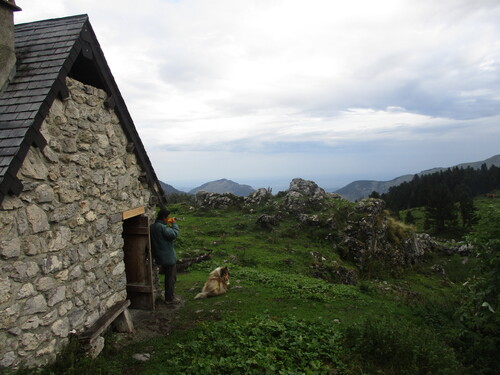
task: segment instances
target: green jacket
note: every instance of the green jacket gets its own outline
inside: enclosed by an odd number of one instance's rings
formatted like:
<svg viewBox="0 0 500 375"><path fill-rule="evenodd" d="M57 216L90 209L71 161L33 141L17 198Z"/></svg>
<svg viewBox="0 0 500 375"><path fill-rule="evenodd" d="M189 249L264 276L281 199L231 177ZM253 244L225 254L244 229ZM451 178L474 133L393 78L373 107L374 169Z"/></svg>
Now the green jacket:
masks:
<svg viewBox="0 0 500 375"><path fill-rule="evenodd" d="M150 236L151 240L152 254L157 265L175 265L177 260L173 242L177 237L179 233L179 226L174 222L170 228L160 220L156 220L150 227Z"/></svg>

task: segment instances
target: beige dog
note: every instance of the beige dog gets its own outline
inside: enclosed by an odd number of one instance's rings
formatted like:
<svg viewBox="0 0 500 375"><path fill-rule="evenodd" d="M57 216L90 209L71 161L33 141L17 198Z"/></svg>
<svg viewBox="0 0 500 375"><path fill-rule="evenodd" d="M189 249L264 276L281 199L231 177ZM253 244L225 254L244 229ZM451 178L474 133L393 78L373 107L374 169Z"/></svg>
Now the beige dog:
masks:
<svg viewBox="0 0 500 375"><path fill-rule="evenodd" d="M208 279L203 286L202 291L195 296L195 299L217 296L226 293L228 289L228 285L230 284L229 279L230 275L227 267L218 267L210 273Z"/></svg>

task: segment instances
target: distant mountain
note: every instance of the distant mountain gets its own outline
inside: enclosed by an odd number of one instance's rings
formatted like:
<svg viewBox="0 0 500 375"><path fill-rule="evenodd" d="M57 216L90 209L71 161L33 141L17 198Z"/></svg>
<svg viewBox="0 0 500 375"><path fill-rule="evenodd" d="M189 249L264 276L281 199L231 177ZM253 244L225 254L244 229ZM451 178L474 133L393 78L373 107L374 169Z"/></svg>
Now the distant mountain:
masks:
<svg viewBox="0 0 500 375"><path fill-rule="evenodd" d="M409 174L407 175L401 176L389 181L358 180L350 183L344 187L335 191L335 193L339 194L344 198L353 201L369 196L373 191L375 191L381 194L387 192L390 187L399 185L400 183L411 181L415 175Z"/></svg>
<svg viewBox="0 0 500 375"><path fill-rule="evenodd" d="M187 194L186 192L175 189L174 187L161 181L160 180L160 184L166 194Z"/></svg>
<svg viewBox="0 0 500 375"><path fill-rule="evenodd" d="M256 190L251 187L252 186L239 184L230 180L224 179L219 179L221 180L211 181L189 191L190 194L196 194L196 192L201 190L204 191L218 193L231 193L238 196L247 196Z"/></svg>
<svg viewBox="0 0 500 375"><path fill-rule="evenodd" d="M411 181L415 175L410 174L401 176L389 181L382 181L362 180L354 181L340 189L339 189L334 192L349 200L354 201L369 196L374 190L380 194L387 193L390 187L400 185L401 183ZM470 167L475 169L479 169L483 163L489 168L493 165L500 167L500 155L496 155L494 156L482 161L473 162L458 164L458 165L446 168L440 167L429 169L418 173L419 176L434 173L456 167L461 168L466 168Z"/></svg>

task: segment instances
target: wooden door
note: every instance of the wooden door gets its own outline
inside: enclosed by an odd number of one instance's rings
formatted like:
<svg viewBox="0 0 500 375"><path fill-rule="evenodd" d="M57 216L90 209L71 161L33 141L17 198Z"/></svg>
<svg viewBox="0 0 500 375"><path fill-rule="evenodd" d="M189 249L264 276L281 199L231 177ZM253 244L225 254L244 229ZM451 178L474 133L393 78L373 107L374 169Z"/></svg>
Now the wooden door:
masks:
<svg viewBox="0 0 500 375"><path fill-rule="evenodd" d="M149 231L149 221L147 217L141 215L129 218L123 221L124 259L127 283L126 287L127 293L127 297L131 302L130 308L149 310L154 310L154 293L152 273L151 255Z"/></svg>

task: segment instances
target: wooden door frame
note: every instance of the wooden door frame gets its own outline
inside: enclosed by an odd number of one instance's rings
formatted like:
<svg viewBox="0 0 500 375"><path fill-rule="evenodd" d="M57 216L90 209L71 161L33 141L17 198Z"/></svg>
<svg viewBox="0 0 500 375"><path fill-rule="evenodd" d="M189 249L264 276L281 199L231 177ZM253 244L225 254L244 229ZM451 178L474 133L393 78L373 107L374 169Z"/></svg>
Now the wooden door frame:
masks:
<svg viewBox="0 0 500 375"><path fill-rule="evenodd" d="M149 219L145 214L145 207L138 207L133 209L122 212L122 221L124 245L123 244L126 282L127 298L131 300L131 308L150 310L155 310L155 296L154 283L152 271L152 259L150 238L149 225ZM144 260L144 268L139 271L129 268L132 267L128 256L131 256L134 261L138 257ZM131 250L137 252L130 254L131 249L128 248L134 238L139 240L142 238L141 244L141 249ZM134 224L134 220L139 221L143 221L142 226L136 228L133 233L127 232L127 223ZM131 274L137 275L139 272L142 276L143 280L138 283L136 279L133 284L129 279ZM146 224L144 227L144 220ZM131 264L138 264L136 262Z"/></svg>

